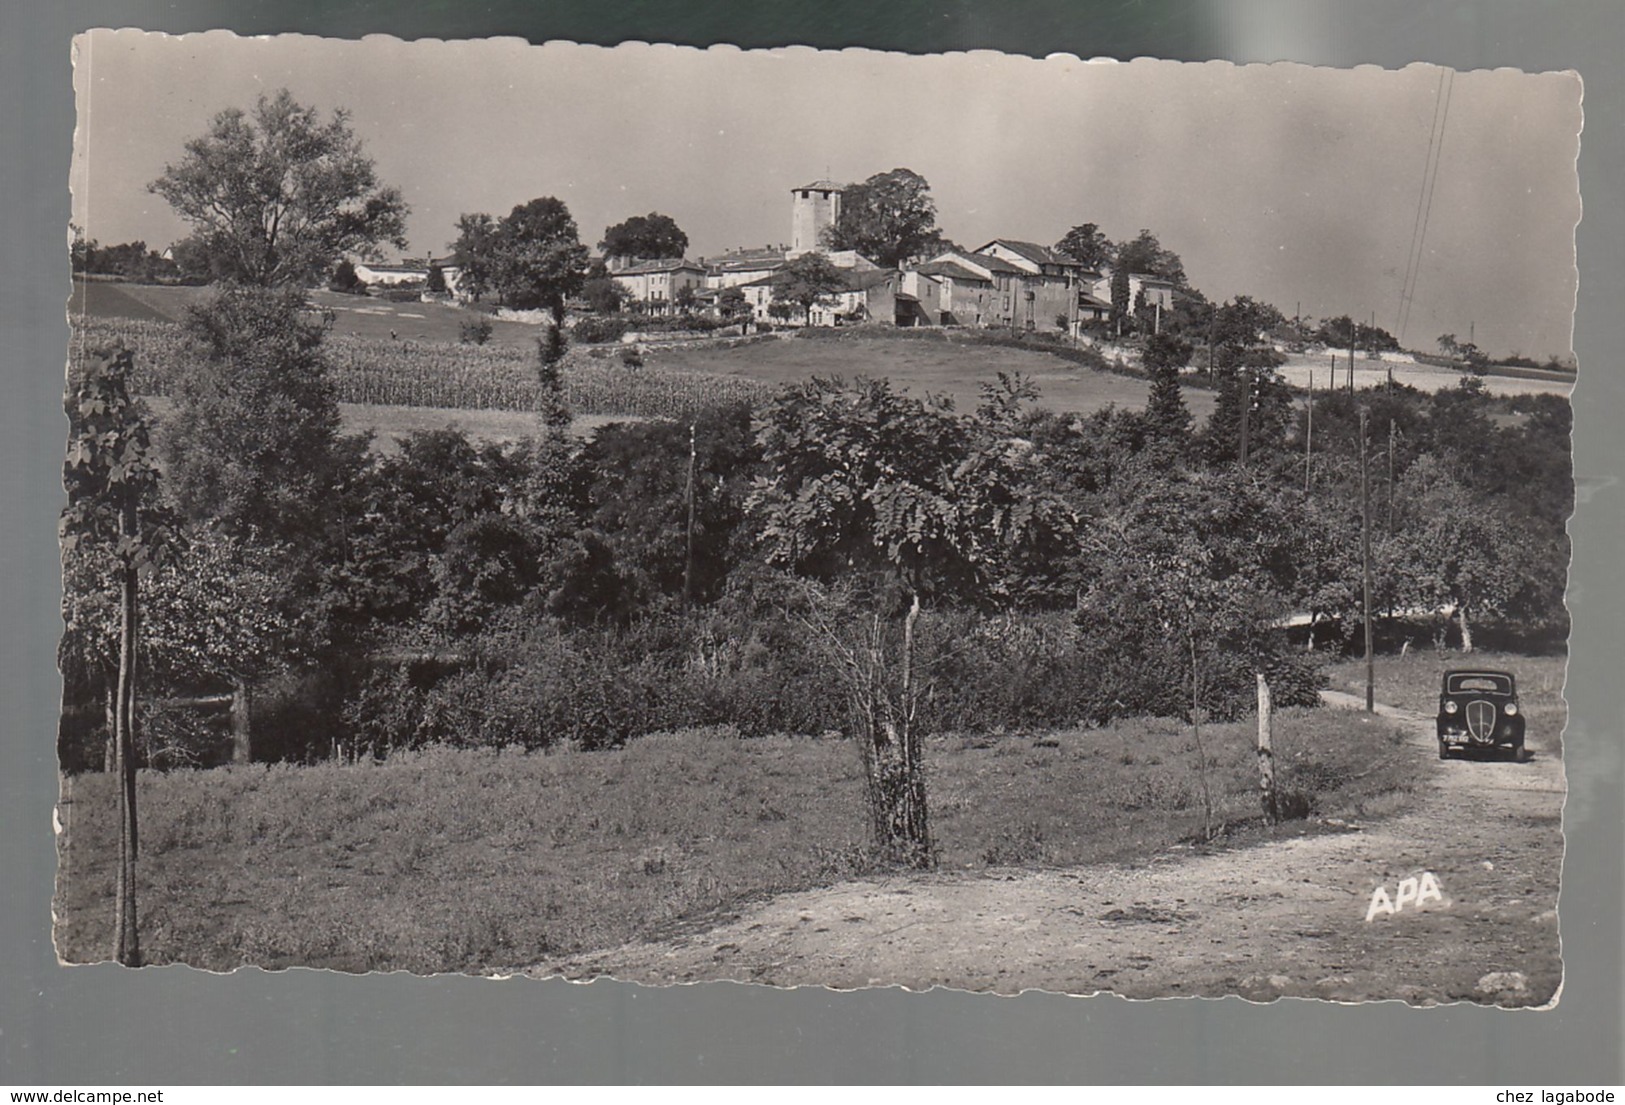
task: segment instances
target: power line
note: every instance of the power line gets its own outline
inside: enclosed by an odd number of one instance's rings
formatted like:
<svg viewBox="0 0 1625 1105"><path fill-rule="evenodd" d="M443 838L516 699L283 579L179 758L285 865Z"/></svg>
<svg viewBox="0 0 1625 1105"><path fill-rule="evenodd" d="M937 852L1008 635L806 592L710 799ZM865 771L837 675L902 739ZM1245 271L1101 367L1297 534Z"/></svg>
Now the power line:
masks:
<svg viewBox="0 0 1625 1105"><path fill-rule="evenodd" d="M1453 70L1446 70L1449 79L1445 82L1443 108L1440 118L1437 142L1435 146L1433 171L1427 187L1420 232L1417 241L1417 258L1410 291L1405 303L1404 313L1401 321L1399 339L1403 342L1403 333L1407 326L1420 274L1420 269L1425 253L1425 243L1439 171L1442 161L1442 150L1446 131L1454 84Z"/></svg>
<svg viewBox="0 0 1625 1105"><path fill-rule="evenodd" d="M1441 67L1436 90L1427 149L1424 158L1423 172L1420 177L1418 199L1413 220L1412 236L1409 242L1398 310L1396 314L1396 335L1400 332L1408 295L1410 291L1424 204L1434 148L1438 133L1439 117L1443 96L1443 89L1447 71Z"/></svg>

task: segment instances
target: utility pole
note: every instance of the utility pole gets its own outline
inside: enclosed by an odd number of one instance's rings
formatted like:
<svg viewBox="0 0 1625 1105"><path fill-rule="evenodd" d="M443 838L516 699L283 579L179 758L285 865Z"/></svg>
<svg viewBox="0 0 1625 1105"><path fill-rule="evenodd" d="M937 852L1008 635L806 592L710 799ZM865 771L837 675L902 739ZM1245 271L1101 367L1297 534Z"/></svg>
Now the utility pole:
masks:
<svg viewBox="0 0 1625 1105"><path fill-rule="evenodd" d="M1355 355L1356 343L1355 334L1356 328L1351 319L1351 328L1349 350L1348 383L1350 395L1353 396L1355 389Z"/></svg>
<svg viewBox="0 0 1625 1105"><path fill-rule="evenodd" d="M1391 537L1394 532L1394 519L1395 499L1394 495L1395 479L1395 460L1396 426L1395 421L1391 417L1389 426L1388 445L1388 468L1387 473L1388 487L1387 520L1387 532Z"/></svg>
<svg viewBox="0 0 1625 1105"><path fill-rule="evenodd" d="M1308 378L1307 420L1305 439L1305 478L1304 487L1306 496L1310 495L1311 489L1312 439L1313 427L1313 371L1310 367Z"/></svg>
<svg viewBox="0 0 1625 1105"><path fill-rule="evenodd" d="M1214 331L1216 319L1216 304L1210 304L1210 319L1208 331L1208 378L1212 380L1214 369Z"/></svg>
<svg viewBox="0 0 1625 1105"><path fill-rule="evenodd" d="M697 451L696 444L696 424L690 423L690 450L685 494L687 511L686 532L686 551L683 581L683 603L685 610L692 605L692 592L694 557L695 505L695 486Z"/></svg>
<svg viewBox="0 0 1625 1105"><path fill-rule="evenodd" d="M1369 713L1374 713L1374 669L1371 592L1369 491L1367 453L1367 435L1368 409L1361 406L1359 414L1361 516L1363 614L1366 679L1365 709Z"/></svg>
<svg viewBox="0 0 1625 1105"><path fill-rule="evenodd" d="M1240 383L1243 389L1240 422L1240 434L1239 457L1241 469L1245 470L1248 462L1250 412L1253 400L1253 373L1251 367L1243 367Z"/></svg>

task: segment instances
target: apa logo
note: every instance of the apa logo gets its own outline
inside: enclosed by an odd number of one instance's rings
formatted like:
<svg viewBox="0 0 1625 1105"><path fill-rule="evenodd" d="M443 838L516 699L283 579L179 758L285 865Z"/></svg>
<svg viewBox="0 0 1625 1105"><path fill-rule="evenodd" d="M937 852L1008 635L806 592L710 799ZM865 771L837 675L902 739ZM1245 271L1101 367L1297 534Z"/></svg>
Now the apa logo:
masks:
<svg viewBox="0 0 1625 1105"><path fill-rule="evenodd" d="M1401 913L1408 904L1414 909L1434 900L1445 906L1449 906L1436 877L1431 871L1423 871L1419 877L1408 877L1400 881L1396 888L1394 896L1390 898L1385 888L1380 885L1375 888L1365 918L1366 923L1380 915Z"/></svg>

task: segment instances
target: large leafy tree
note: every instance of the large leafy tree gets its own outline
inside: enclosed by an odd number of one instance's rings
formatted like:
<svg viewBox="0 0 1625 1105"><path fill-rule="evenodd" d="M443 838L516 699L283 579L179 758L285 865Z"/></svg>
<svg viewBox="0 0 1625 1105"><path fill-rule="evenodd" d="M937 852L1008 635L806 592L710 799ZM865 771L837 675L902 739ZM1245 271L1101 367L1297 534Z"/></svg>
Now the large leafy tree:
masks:
<svg viewBox="0 0 1625 1105"><path fill-rule="evenodd" d="M327 375L322 326L306 319L299 293L230 286L190 314L173 391L174 407L164 438L169 484L176 507L195 528L215 535L210 569L223 578L239 566L275 575L275 596L287 623L301 625L300 647L308 656L323 648L330 629L325 616L345 553L346 510L357 473L365 461L366 438L342 436L336 396ZM271 667L259 660L221 655L217 671L232 679L238 700L239 752L247 754L250 724L247 707L255 679ZM288 641L286 635L254 628L256 603L226 604L221 616L239 610L239 622L218 640Z"/></svg>
<svg viewBox="0 0 1625 1105"><path fill-rule="evenodd" d="M184 158L170 165L148 189L164 198L193 229L193 238L215 273L256 285L310 284L326 274L345 255L373 257L384 242L404 249L407 206L398 189L382 185L343 109L324 122L315 109L300 104L284 89L259 99L251 112L230 108L216 115L207 133L186 143Z"/></svg>
<svg viewBox="0 0 1625 1105"><path fill-rule="evenodd" d="M810 323L812 306L829 303L833 296L847 287L846 275L826 257L818 253L806 253L784 265L773 277L773 296L776 303L791 304L801 307L805 321Z"/></svg>
<svg viewBox="0 0 1625 1105"><path fill-rule="evenodd" d="M552 312L555 322L562 322L566 299L581 292L587 279L588 251L580 242L578 228L566 205L555 197L541 197L517 206L499 221L486 214L463 214L458 221L459 235L451 247L463 271L463 280L468 282L471 265L475 281L466 285L475 297L488 290L495 292L501 305L521 309L543 308Z"/></svg>
<svg viewBox="0 0 1625 1105"><path fill-rule="evenodd" d="M1054 246L1055 250L1068 256L1091 269L1099 270L1111 266L1116 248L1095 223L1089 222L1072 227Z"/></svg>
<svg viewBox="0 0 1625 1105"><path fill-rule="evenodd" d="M1277 685L1277 702L1312 703L1318 678L1303 656L1288 649L1275 624L1292 608L1302 585L1303 510L1293 497L1243 473L1190 472L1148 468L1114 486L1112 503L1095 520L1090 533L1090 572L1076 608L1081 644L1123 711L1183 718L1194 726L1207 830L1213 829L1213 807L1207 787L1207 758L1199 727L1205 716L1233 716L1245 709L1259 673Z"/></svg>
<svg viewBox="0 0 1625 1105"><path fill-rule="evenodd" d="M687 236L671 217L657 212L652 212L645 216L634 216L622 222L606 228L600 247L606 255L646 260L680 258L686 253L689 244Z"/></svg>
<svg viewBox="0 0 1625 1105"><path fill-rule="evenodd" d="M116 878L115 959L126 966L140 965L134 871L138 847L133 728L141 578L161 566L174 547L174 532L160 503L159 472L151 452L147 411L129 394L135 359L128 349L114 348L92 353L73 374L66 405L71 428L63 475L68 499L60 524L70 611L78 597L90 598L114 577L118 593L117 650L89 643L82 652L117 655L113 734L119 798L119 859ZM89 594L75 595L71 589L76 582ZM100 628L93 617L88 628L92 634ZM76 618L69 612L68 628L74 630Z"/></svg>
<svg viewBox="0 0 1625 1105"><path fill-rule="evenodd" d="M1119 244L1113 266L1135 274L1149 274L1171 281L1178 285L1184 285L1187 279L1180 256L1162 245L1156 235L1148 229L1142 229L1135 238Z"/></svg>
<svg viewBox="0 0 1625 1105"><path fill-rule="evenodd" d="M936 206L925 178L907 168L877 174L843 191L839 217L826 233L826 245L835 250L853 250L886 267L894 267L910 258L938 251L943 240L936 224Z"/></svg>
<svg viewBox="0 0 1625 1105"><path fill-rule="evenodd" d="M1401 593L1415 608L1451 610L1457 618L1463 652L1473 651L1472 618L1491 613L1506 614L1537 569L1531 555L1534 551L1520 527L1457 481L1440 462L1425 456L1412 465L1399 484L1401 527L1391 540L1396 547L1393 557L1402 574Z"/></svg>
<svg viewBox="0 0 1625 1105"><path fill-rule="evenodd" d="M878 588L870 604L811 603L809 628L829 645L847 684L854 733L863 746L876 844L902 864L929 866L933 861L921 757L923 734L918 712L922 681L915 667L915 631L925 597L984 596L1016 551L1065 526L1064 511L1046 497L1027 494L1026 447L1008 438L1007 404L990 401L986 418L964 420L941 402L923 402L898 394L884 380L860 380L850 387L838 380L817 379L788 390L763 413L760 434L767 474L758 480L747 505L758 521L762 548L768 562L833 585L868 579Z"/></svg>
<svg viewBox="0 0 1625 1105"><path fill-rule="evenodd" d="M743 527L745 496L761 462L748 407L740 406L705 411L688 424L661 421L613 424L599 431L584 452L583 464L589 484L586 522L590 546L605 555L581 557L560 601L570 612L584 616L624 618L683 599L690 603L709 603L719 597L730 573L751 553Z"/></svg>
<svg viewBox="0 0 1625 1105"><path fill-rule="evenodd" d="M296 293L242 287L225 289L209 302L192 309L184 326L185 342L173 394L175 405L164 436L172 497L190 522L214 522L235 536L283 541L315 552L333 519L334 495L356 453L355 444L341 441L339 408L322 349L323 327L306 318L302 298Z"/></svg>
<svg viewBox="0 0 1625 1105"><path fill-rule="evenodd" d="M496 221L491 215L482 213L466 213L459 216L457 223L457 237L449 245L454 261L459 267L459 288L472 300L479 301L492 289L493 269L496 250Z"/></svg>

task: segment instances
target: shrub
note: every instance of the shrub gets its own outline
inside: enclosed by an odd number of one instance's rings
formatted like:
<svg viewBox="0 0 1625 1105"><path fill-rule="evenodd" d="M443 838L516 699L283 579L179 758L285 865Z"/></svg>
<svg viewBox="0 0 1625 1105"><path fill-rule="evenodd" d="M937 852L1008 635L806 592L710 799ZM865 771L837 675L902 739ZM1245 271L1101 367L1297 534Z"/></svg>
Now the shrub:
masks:
<svg viewBox="0 0 1625 1105"><path fill-rule="evenodd" d="M583 344L602 344L619 341L621 337L632 329L634 321L622 316L588 316L577 320L571 327L571 336L574 341Z"/></svg>
<svg viewBox="0 0 1625 1105"><path fill-rule="evenodd" d="M343 258L336 267L328 283L329 290L346 294L365 294L367 286L359 277L352 262Z"/></svg>
<svg viewBox="0 0 1625 1105"><path fill-rule="evenodd" d="M494 328L489 317L482 316L476 319L461 321L459 328L459 338L462 343L482 346L486 344L492 336Z"/></svg>

